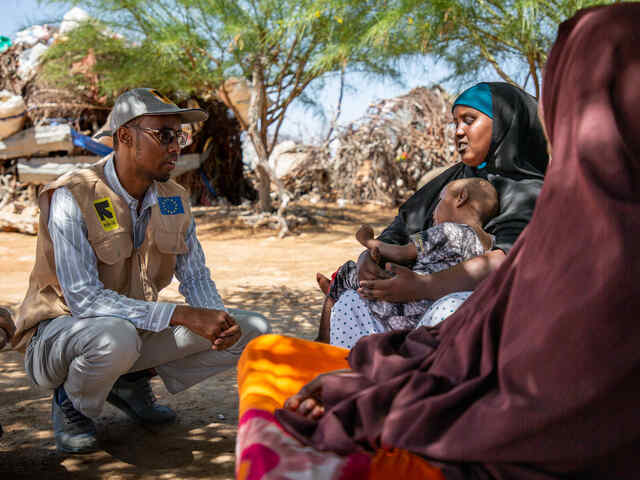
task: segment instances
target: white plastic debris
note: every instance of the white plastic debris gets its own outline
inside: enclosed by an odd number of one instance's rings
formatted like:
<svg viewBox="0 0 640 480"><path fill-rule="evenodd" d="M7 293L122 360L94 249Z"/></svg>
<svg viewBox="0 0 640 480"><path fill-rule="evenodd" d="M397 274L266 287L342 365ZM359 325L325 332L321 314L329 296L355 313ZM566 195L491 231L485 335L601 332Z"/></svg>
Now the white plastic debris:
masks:
<svg viewBox="0 0 640 480"><path fill-rule="evenodd" d="M34 25L17 33L13 42L15 44L25 44L29 46L33 46L38 43L43 42L48 43L52 39L52 35L47 25Z"/></svg>
<svg viewBox="0 0 640 480"><path fill-rule="evenodd" d="M81 24L91 19L90 15L80 7L74 7L65 14L61 23L59 31L60 34L63 35L78 27Z"/></svg>
<svg viewBox="0 0 640 480"><path fill-rule="evenodd" d="M40 62L40 58L44 52L49 48L40 42L31 48L22 52L19 56L19 61L18 74L22 80L28 80L35 74L36 68Z"/></svg>

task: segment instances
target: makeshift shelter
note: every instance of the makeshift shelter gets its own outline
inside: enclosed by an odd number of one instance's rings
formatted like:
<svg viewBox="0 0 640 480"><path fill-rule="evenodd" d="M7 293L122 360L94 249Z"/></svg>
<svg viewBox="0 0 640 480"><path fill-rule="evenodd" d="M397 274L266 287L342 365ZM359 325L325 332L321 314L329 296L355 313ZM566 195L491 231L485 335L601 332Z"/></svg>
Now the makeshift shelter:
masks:
<svg viewBox="0 0 640 480"><path fill-rule="evenodd" d="M96 60L92 50L82 59L72 64L71 73L84 75L87 81L77 88L61 87L49 81L42 74L42 55L55 41L61 41L56 28L45 25L32 27L17 35L27 41L18 41L0 54L0 90L21 97L24 103L24 121L18 131L5 138L0 138L0 230L16 230L28 233L36 233L38 211L35 205L38 189L61 174L93 163L112 150L90 138L105 124L112 105L110 100L100 95L97 86L100 78L91 70ZM209 111L209 119L201 125L194 126L190 145L184 149L174 173L176 180L190 190L194 205L211 205L218 197L236 205L244 199L254 200L256 196L255 190L244 176L240 140L241 128L227 107L212 95L203 98L189 98L179 102L179 106L198 106ZM178 98L175 92L163 92L169 97Z"/></svg>

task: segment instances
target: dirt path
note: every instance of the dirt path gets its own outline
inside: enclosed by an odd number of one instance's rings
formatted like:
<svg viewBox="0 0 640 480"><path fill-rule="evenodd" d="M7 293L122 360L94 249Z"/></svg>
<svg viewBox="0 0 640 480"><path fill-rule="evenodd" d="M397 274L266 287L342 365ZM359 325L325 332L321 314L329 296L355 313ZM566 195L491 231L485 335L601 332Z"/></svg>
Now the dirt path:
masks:
<svg viewBox="0 0 640 480"><path fill-rule="evenodd" d="M22 367L22 355L4 350L0 355L0 421L6 433L0 440L0 478L23 479L201 479L232 479L234 469L234 443L237 419L237 395L235 370L211 378L180 395L170 396L159 381L154 379L154 390L161 401L178 411L179 418L175 425L159 430L152 430L129 422L123 414L107 404L97 425L104 451L84 456L63 456L56 453L50 426L50 392L36 389L28 383ZM322 297L315 284L315 272L329 273L346 260L354 257L362 250L352 235L363 220L372 224L378 232L392 220L395 211L378 207L342 207L330 205L307 206L320 223L305 228L297 235L280 240L269 231L262 230L255 232L240 225L222 209L217 209L198 219L198 232L214 279L227 306L260 312L270 319L273 331L311 339L315 336ZM0 232L0 304L15 309L24 296L34 259L35 237ZM181 301L176 282L161 292L164 300Z"/></svg>

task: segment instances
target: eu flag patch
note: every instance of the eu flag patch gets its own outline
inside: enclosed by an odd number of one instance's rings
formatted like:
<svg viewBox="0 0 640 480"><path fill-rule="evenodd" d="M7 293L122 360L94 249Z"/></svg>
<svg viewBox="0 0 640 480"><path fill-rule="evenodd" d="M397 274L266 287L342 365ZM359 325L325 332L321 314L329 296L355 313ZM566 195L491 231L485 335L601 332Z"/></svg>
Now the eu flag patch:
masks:
<svg viewBox="0 0 640 480"><path fill-rule="evenodd" d="M174 196L170 197L158 197L158 203L161 215L169 215L184 214L184 209L183 204L180 196Z"/></svg>

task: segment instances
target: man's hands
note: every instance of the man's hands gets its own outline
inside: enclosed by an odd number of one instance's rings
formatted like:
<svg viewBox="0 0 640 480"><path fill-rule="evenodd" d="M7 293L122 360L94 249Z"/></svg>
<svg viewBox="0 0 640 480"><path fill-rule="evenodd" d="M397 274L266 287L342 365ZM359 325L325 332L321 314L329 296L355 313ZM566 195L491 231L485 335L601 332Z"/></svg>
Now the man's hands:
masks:
<svg viewBox="0 0 640 480"><path fill-rule="evenodd" d="M6 344L8 344L15 332L15 328L14 324L12 320L11 313L7 309L0 307L0 350L4 348Z"/></svg>
<svg viewBox="0 0 640 480"><path fill-rule="evenodd" d="M178 305L175 309L170 324L184 326L195 333L210 341L214 350L224 350L230 347L237 342L242 333L234 318L225 311L191 307L184 305Z"/></svg>
<svg viewBox="0 0 640 480"><path fill-rule="evenodd" d="M390 277L385 279L361 280L360 287L357 291L362 298L373 300L380 300L389 302L404 303L420 300L425 298L425 292L424 283L428 276L418 275L408 268L392 263L387 263L386 270Z"/></svg>
<svg viewBox="0 0 640 480"><path fill-rule="evenodd" d="M306 385L296 394L286 400L283 408L299 414L311 420L317 420L324 414L325 410L322 400L322 385L323 379L329 376L347 376L353 373L350 369L345 369L325 373L319 375Z"/></svg>

